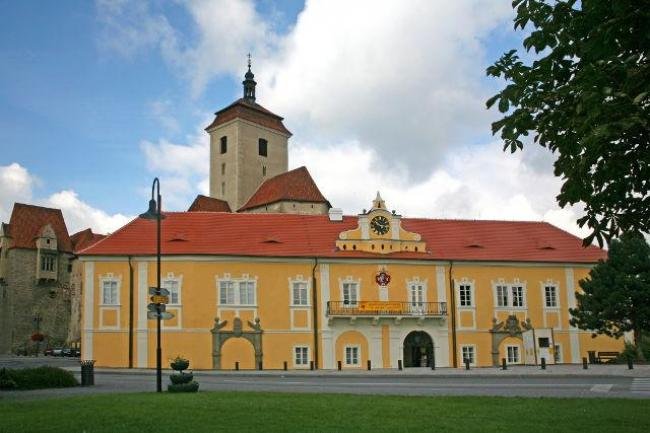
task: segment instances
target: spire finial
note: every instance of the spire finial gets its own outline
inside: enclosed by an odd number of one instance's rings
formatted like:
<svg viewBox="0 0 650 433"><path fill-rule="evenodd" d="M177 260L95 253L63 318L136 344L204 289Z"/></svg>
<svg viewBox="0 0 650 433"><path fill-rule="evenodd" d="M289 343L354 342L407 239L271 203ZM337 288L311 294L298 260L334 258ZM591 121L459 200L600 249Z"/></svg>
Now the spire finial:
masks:
<svg viewBox="0 0 650 433"><path fill-rule="evenodd" d="M254 103L255 101L255 89L256 83L254 80L254 75L251 70L251 55L249 52L247 56L248 61L247 62L248 70L245 74L245 79L242 83L244 87L244 100Z"/></svg>

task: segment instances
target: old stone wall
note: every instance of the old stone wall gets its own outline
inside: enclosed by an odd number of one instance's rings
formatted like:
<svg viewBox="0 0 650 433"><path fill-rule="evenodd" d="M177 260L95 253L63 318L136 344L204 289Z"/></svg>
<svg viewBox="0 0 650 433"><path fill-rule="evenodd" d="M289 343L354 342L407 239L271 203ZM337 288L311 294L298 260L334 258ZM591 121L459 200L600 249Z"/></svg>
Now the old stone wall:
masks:
<svg viewBox="0 0 650 433"><path fill-rule="evenodd" d="M0 342L0 353L28 353L36 350L36 345L30 341L31 335L36 331L37 325L33 319L40 317L39 331L49 340L40 344L41 349L48 344L63 344L67 339L70 316L70 299L69 290L63 289L70 286L70 275L69 266L72 255L59 252L57 268L58 272L57 280L38 281L36 277L37 250L16 248L8 251L7 258L7 276L3 288L0 309L3 313L0 322L0 334L4 335Z"/></svg>

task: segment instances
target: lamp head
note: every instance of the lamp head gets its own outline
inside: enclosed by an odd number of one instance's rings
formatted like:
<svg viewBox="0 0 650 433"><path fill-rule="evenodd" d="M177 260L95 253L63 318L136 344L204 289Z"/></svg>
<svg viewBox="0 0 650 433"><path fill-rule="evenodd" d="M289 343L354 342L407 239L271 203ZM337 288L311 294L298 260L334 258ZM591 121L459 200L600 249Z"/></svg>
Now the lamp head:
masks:
<svg viewBox="0 0 650 433"><path fill-rule="evenodd" d="M151 199L149 202L149 206L148 210L144 213L143 213L138 216L144 219L157 219L158 215L157 204L155 200Z"/></svg>

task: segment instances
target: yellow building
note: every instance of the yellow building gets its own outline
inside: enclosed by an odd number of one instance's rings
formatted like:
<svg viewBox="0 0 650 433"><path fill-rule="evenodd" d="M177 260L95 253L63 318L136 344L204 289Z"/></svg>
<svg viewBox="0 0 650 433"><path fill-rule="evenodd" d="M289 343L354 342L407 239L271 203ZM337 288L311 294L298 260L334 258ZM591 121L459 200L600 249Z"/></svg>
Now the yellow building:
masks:
<svg viewBox="0 0 650 433"><path fill-rule="evenodd" d="M578 282L606 252L595 247L582 248L581 240L549 224L538 222L473 221L404 218L388 209L378 193L369 212L344 217L339 209L332 209L304 167L287 172L287 140L291 135L278 116L256 103L254 78L249 68L244 81L244 97L219 112L207 130L211 137L210 179L211 197L198 197L188 212L168 212L162 222L162 286L171 292L166 309L175 316L162 324L163 360L179 355L189 358L194 369L279 368L335 368L390 368L420 366L461 366L465 358L478 367L497 365L505 358L507 363L578 363L591 351L620 351L624 343L570 327L569 308L575 307ZM98 366L129 367L154 367L156 358L156 321L148 320L149 288L156 285L156 230L153 222L139 218L79 253L83 266L82 358L96 360Z"/></svg>
<svg viewBox="0 0 650 433"><path fill-rule="evenodd" d="M498 365L502 358L513 364L541 362L577 363L591 351L620 351L623 342L603 337L591 338L591 334L570 326L568 309L574 306L578 282L605 253L596 247L583 248L579 239L547 223L408 219L387 210L379 195L370 210L355 217L331 215L255 214L217 212L167 212L162 223L162 285L171 292L167 309L175 318L164 322L162 336L163 360L179 354L188 357L196 369L260 368L268 369L309 368L312 360L317 368L366 368L369 360L374 368L397 368L400 361L405 366L459 366L466 357L476 366ZM147 320L148 288L156 285L155 223L139 218L81 253L84 270L82 334L82 357L97 360L98 366L155 367L155 321Z"/></svg>

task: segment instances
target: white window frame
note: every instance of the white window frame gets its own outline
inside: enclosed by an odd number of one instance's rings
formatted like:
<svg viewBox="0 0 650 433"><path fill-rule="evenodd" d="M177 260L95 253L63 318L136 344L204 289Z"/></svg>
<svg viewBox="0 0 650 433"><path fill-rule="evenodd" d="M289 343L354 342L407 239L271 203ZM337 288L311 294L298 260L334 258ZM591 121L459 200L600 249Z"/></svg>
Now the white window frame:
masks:
<svg viewBox="0 0 650 433"><path fill-rule="evenodd" d="M519 311L528 309L527 290L527 285L525 281L521 281L517 278L512 282L506 282L504 279L500 278L496 281L492 281L494 308L500 310L512 310ZM514 306L514 290L519 287L521 288L521 305ZM499 288L505 289L505 298L503 293L499 293ZM502 306L503 302L507 297L507 302Z"/></svg>
<svg viewBox="0 0 650 433"><path fill-rule="evenodd" d="M456 292L458 309L472 309L476 307L475 288L474 281L464 278L458 281L455 281L455 285L457 288ZM470 301L469 305L462 305L461 300L461 291L463 287L467 287L469 291Z"/></svg>
<svg viewBox="0 0 650 433"><path fill-rule="evenodd" d="M345 366L357 367L361 366L362 362L361 357L361 349L359 345L345 345L343 349L343 356L344 360L343 361ZM356 351L356 363L348 363L348 348L351 352ZM350 359L353 361L353 357L351 355Z"/></svg>
<svg viewBox="0 0 650 433"><path fill-rule="evenodd" d="M101 302L100 306L120 306L121 279L113 277L112 275L100 278ZM114 302L107 303L105 302L106 298L105 293L106 288L105 285L107 283L115 283L115 298Z"/></svg>
<svg viewBox="0 0 650 433"><path fill-rule="evenodd" d="M427 301L427 285L426 281L420 281L419 279L415 279L407 282L407 297L409 305L411 309L420 309L424 308Z"/></svg>
<svg viewBox="0 0 650 433"><path fill-rule="evenodd" d="M560 304L559 287L557 283L546 282L541 284L542 297L543 307L545 309L549 309L556 310L560 308ZM554 305L548 305L547 288L553 288L553 293Z"/></svg>
<svg viewBox="0 0 650 433"><path fill-rule="evenodd" d="M310 365L310 350L309 346L293 346L293 364L295 368L308 368ZM304 359L299 359L298 350L303 351L304 348L306 354L306 358ZM306 361L303 363L297 361L302 361ZM302 358L303 354L301 354L301 358Z"/></svg>
<svg viewBox="0 0 650 433"><path fill-rule="evenodd" d="M496 284L495 287L495 306L498 308L509 308L509 286L506 284Z"/></svg>
<svg viewBox="0 0 650 433"><path fill-rule="evenodd" d="M217 301L218 305L222 307L241 307L246 308L257 307L258 303L257 298L258 287L257 286L257 278L252 278L245 274L239 278L231 278L228 274L223 277L216 279ZM247 285L252 284L252 303L242 303L242 287L243 283ZM228 301L229 296L226 296L226 303L222 302L222 285L230 285L231 287L226 288L232 290L232 303Z"/></svg>
<svg viewBox="0 0 650 433"><path fill-rule="evenodd" d="M302 275L298 275L294 278L289 278L289 305L293 307L307 307L311 306L311 285L309 281L304 279ZM303 303L296 303L296 295L295 297L296 290L301 290L296 288L297 285L303 285L304 283L305 298ZM298 296L299 300L302 296Z"/></svg>
<svg viewBox="0 0 650 433"><path fill-rule="evenodd" d="M355 280L351 277L347 277L340 281L340 298L342 303L344 307L352 308L356 308L358 306L361 296L361 288L360 279ZM345 294L346 290L346 285L350 287L354 286L356 290L355 299L351 299L347 304L345 302L346 298ZM347 297L352 298L351 295Z"/></svg>
<svg viewBox="0 0 650 433"><path fill-rule="evenodd" d="M182 306L182 276L176 277L173 273L169 273L166 277L162 279L161 283L161 287L166 289L170 292L168 305L173 306ZM174 287L169 287L175 283L176 297L176 302L173 302Z"/></svg>
<svg viewBox="0 0 650 433"><path fill-rule="evenodd" d="M525 285L517 283L510 285L510 296L511 294L510 300L511 308L520 309L526 308L526 294ZM515 305L515 300L517 300L517 305ZM517 295L515 294L517 289Z"/></svg>
<svg viewBox="0 0 650 433"><path fill-rule="evenodd" d="M477 354L476 345L472 344L467 344L469 345L461 345L460 348L460 358L463 365L464 366L465 355L464 353L465 349L470 349L472 353L472 359L470 360L470 364L471 366L475 366L477 365L476 360L477 362Z"/></svg>
<svg viewBox="0 0 650 433"><path fill-rule="evenodd" d="M521 364L521 349L519 345L506 345L505 348L506 361L508 365L512 365ZM514 353L516 348L517 359L516 360L512 360L511 356L510 349L513 349L513 353Z"/></svg>

